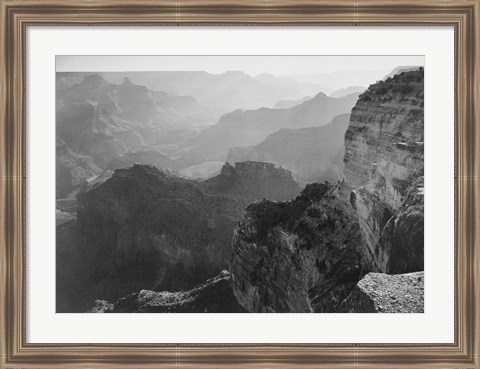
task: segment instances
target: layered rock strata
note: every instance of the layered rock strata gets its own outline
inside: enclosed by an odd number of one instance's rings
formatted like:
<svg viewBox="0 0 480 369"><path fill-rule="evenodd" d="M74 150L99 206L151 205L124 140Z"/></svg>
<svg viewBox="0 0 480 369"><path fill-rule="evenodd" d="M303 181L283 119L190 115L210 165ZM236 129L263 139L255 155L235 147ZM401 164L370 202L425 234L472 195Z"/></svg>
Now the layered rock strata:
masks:
<svg viewBox="0 0 480 369"><path fill-rule="evenodd" d="M362 234L362 240L368 268L373 271L402 273L417 271L423 269L423 205L424 123L423 68L415 71L402 73L373 85L360 97L352 112L349 126L345 135L344 175L346 182L353 190L349 200L356 211ZM409 209L413 201L416 210ZM407 244L409 250L404 253ZM411 259L415 255L418 261Z"/></svg>

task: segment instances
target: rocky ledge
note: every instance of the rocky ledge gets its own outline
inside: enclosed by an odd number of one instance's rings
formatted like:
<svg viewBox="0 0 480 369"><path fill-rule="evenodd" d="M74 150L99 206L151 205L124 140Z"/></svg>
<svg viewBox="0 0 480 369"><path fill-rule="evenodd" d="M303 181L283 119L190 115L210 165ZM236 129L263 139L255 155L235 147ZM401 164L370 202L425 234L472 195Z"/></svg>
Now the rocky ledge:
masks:
<svg viewBox="0 0 480 369"><path fill-rule="evenodd" d="M94 313L200 313L204 312L215 313L225 313L223 312L236 313L245 312L243 308L238 304L233 294L231 287L231 275L228 271L224 270L217 276L208 280L203 284L189 291L173 292L161 291L163 292L157 292L146 290L131 294L118 300L114 304L103 300L96 300L94 306L87 312Z"/></svg>
<svg viewBox="0 0 480 369"><path fill-rule="evenodd" d="M340 312L351 313L424 313L424 272L417 272L407 274L391 275L380 273L369 273L357 284L350 294L342 303L340 308Z"/></svg>

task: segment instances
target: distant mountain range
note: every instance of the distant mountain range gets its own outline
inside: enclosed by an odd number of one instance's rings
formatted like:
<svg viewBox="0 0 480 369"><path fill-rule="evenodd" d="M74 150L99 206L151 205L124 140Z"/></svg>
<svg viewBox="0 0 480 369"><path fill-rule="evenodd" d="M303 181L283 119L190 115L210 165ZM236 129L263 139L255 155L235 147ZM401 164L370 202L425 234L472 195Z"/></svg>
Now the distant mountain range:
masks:
<svg viewBox="0 0 480 369"><path fill-rule="evenodd" d="M287 75L283 76L301 82L308 82L314 84L321 84L330 87L330 92L351 86L367 86L378 80L382 79L384 75L388 73L388 70L349 70L347 71L340 71L329 73L323 73Z"/></svg>
<svg viewBox="0 0 480 369"><path fill-rule="evenodd" d="M98 74L81 75L65 73L59 73L57 77L56 113L57 155L57 194L62 197L87 180L88 176L97 174L108 167L110 161L126 154L130 149L167 141L168 145L184 140L195 131L195 126L205 124L216 119L215 113L198 103L192 96L171 96L164 92L152 91L143 86L134 84L126 77L121 84L111 84Z"/></svg>
<svg viewBox="0 0 480 369"><path fill-rule="evenodd" d="M364 86L347 86L349 87L342 88L331 92L329 96L338 98L339 97L343 97L353 93L361 93L363 92L368 88Z"/></svg>
<svg viewBox="0 0 480 369"><path fill-rule="evenodd" d="M274 109L289 109L295 106L312 99L312 96L306 96L301 99L297 100L281 100L276 103L274 107Z"/></svg>
<svg viewBox="0 0 480 369"><path fill-rule="evenodd" d="M278 100L287 99L299 99L306 95L314 95L322 91L329 92L330 90L324 85L306 82L301 82L288 78L282 78L267 74L263 74L254 78L241 71L231 71L220 74L213 74L201 71L147 71L143 72L103 72L99 74L112 83L119 84L126 77L136 84L145 86L152 91L164 91L171 95L192 96L201 104L209 107L223 114L236 109L255 109L263 107L273 107Z"/></svg>
<svg viewBox="0 0 480 369"><path fill-rule="evenodd" d="M340 98L332 98L320 92L313 98L289 109L273 109L263 108L255 110L237 110L223 116L217 124L201 132L191 145L185 149L185 154L179 160L184 167L207 161L225 160L229 149L233 147L258 145L269 135L283 128L296 128L317 127L326 125L337 115L349 113L355 104L358 94L353 94Z"/></svg>

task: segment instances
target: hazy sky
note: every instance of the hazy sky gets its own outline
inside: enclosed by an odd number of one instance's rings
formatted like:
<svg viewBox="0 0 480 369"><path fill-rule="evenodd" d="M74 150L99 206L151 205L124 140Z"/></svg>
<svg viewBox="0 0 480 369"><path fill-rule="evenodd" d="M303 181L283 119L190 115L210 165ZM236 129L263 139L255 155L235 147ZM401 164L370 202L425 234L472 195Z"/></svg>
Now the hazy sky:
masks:
<svg viewBox="0 0 480 369"><path fill-rule="evenodd" d="M420 56L56 56L56 71L81 71L85 72L94 71L100 72L115 71L205 71L216 74L222 73L226 71L243 71L253 77L264 72L277 75L307 74L318 73L330 73L338 71L380 71L389 72L398 66L415 65L424 65L424 55Z"/></svg>

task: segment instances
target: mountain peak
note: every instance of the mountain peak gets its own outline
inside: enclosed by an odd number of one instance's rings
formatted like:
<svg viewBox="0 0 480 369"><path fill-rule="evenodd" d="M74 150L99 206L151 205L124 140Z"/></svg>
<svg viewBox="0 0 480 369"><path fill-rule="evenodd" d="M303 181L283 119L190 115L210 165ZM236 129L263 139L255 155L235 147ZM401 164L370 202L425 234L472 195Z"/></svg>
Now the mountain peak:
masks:
<svg viewBox="0 0 480 369"><path fill-rule="evenodd" d="M123 81L123 84L126 85L133 85L133 84L129 78L127 77L125 77Z"/></svg>
<svg viewBox="0 0 480 369"><path fill-rule="evenodd" d="M315 97L311 100L322 100L328 97L325 93L321 92L319 92L319 93L315 95Z"/></svg>

